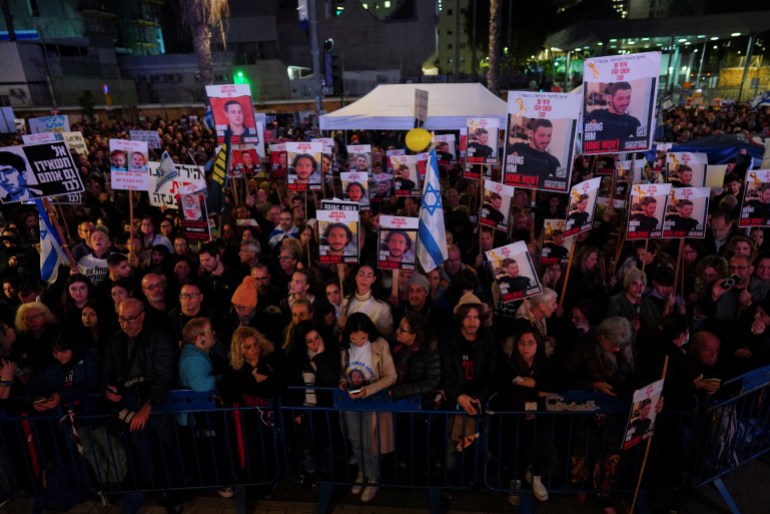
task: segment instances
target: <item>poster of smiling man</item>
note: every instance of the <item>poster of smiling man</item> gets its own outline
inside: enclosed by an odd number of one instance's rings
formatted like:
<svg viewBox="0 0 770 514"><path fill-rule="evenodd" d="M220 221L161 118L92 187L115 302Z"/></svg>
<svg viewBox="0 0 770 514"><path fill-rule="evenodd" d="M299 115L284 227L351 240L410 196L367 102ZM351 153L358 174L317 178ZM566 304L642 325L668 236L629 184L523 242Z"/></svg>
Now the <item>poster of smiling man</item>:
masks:
<svg viewBox="0 0 770 514"><path fill-rule="evenodd" d="M576 94L516 92L509 92L508 109L508 122L503 173L503 183L517 187L566 192L569 186L569 177L570 165L573 161L574 145L581 105L581 96Z"/></svg>
<svg viewBox="0 0 770 514"><path fill-rule="evenodd" d="M655 117L655 110L661 53L655 52L589 58L584 61L584 96L582 138L582 154L597 154L647 150L651 148Z"/></svg>

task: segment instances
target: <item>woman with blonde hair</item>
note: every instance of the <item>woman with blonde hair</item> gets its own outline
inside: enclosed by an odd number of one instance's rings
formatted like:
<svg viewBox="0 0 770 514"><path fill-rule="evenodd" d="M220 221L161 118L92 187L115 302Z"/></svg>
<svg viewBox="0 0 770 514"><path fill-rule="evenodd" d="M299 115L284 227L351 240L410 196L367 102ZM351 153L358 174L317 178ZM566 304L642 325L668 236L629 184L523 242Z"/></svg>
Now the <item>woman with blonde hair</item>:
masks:
<svg viewBox="0 0 770 514"><path fill-rule="evenodd" d="M21 304L17 311L15 319L17 338L12 350L12 358L18 365L23 374L31 375L45 365L51 354L51 344L58 339L60 331L56 317L46 305L37 301Z"/></svg>
<svg viewBox="0 0 770 514"><path fill-rule="evenodd" d="M283 391L286 381L286 367L281 353L275 351L274 345L261 333L252 327L242 326L234 331L231 341L230 358L231 371L224 376L220 385L220 393L225 403L249 406L263 406L268 404L270 400L277 398Z"/></svg>

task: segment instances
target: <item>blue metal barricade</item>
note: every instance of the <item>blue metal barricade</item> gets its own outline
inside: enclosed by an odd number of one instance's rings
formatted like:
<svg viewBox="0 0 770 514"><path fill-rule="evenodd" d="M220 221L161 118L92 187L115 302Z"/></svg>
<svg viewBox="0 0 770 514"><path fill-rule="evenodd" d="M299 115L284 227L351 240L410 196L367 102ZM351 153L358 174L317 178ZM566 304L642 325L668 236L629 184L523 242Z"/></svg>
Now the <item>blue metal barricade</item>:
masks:
<svg viewBox="0 0 770 514"><path fill-rule="evenodd" d="M319 501L319 512L325 512L332 486L354 486L359 468L368 479L371 475L366 462L361 463L350 443L365 435L350 432L373 429L377 436L372 451L380 454L376 486L421 489L428 492L432 510L439 509L441 491L468 489L476 484L483 459L479 440L480 418L467 416L456 411L422 410L418 398L395 402L385 393L361 400L351 400L345 392L335 389L313 388L316 393L326 391L334 400L329 407L281 405L285 466L289 479L307 483L309 474L322 491ZM362 416L371 417L372 423L358 422Z"/></svg>
<svg viewBox="0 0 770 514"><path fill-rule="evenodd" d="M712 403L701 417L697 432L693 435L694 455L691 470L691 475L695 486L713 482L732 512L739 513L738 508L721 478L734 471L742 465L770 451L770 430L768 426L770 419L770 366L766 366L737 377L723 383L720 391L715 394Z"/></svg>
<svg viewBox="0 0 770 514"><path fill-rule="evenodd" d="M264 407L216 408L212 394L173 390L164 404L156 406L143 430L131 432L129 428L131 413L74 413L1 415L0 420L0 450L10 457L0 474L18 492L33 494L44 502L51 502L51 487L42 487L46 471L62 478L65 484L56 484L56 488L75 491L85 484L91 493L133 493L252 486L275 487L281 475L277 427L273 421L275 407L272 403Z"/></svg>

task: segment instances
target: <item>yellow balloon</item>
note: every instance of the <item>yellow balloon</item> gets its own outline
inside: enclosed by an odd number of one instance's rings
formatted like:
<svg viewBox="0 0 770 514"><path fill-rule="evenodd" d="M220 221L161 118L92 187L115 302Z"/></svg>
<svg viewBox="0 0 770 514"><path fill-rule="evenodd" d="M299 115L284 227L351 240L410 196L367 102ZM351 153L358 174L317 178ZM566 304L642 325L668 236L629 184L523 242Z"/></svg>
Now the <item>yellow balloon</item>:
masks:
<svg viewBox="0 0 770 514"><path fill-rule="evenodd" d="M412 152L422 152L430 143L432 134L423 128L414 128L408 132L405 139L406 145Z"/></svg>

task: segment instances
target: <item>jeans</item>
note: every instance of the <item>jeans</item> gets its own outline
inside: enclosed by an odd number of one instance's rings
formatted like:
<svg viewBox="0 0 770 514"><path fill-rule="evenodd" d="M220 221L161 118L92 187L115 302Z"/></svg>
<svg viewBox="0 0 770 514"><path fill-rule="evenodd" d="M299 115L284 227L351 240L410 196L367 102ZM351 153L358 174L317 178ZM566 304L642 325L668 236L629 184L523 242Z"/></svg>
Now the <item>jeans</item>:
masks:
<svg viewBox="0 0 770 514"><path fill-rule="evenodd" d="M352 447L353 452L359 467L359 471L363 473L365 477L373 479L378 479L380 474L379 449L379 440L373 441L374 429L374 419L375 413L354 411L355 412L344 412L344 420L348 439Z"/></svg>

